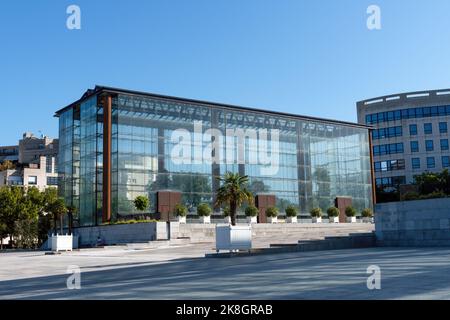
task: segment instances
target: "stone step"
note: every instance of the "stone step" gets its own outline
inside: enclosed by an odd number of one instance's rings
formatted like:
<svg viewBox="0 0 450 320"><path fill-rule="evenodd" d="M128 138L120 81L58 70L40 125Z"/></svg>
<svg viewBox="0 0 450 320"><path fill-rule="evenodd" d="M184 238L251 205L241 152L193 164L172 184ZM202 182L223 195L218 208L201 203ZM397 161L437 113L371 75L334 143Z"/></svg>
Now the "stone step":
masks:
<svg viewBox="0 0 450 320"><path fill-rule="evenodd" d="M300 241L296 244L274 244L267 248L252 249L248 251L207 254L204 256L211 258L248 256L253 255L270 254L296 252L321 251L332 250L349 249L375 247L375 235L372 233L362 235L356 235L344 237L331 237L327 239L306 241Z"/></svg>

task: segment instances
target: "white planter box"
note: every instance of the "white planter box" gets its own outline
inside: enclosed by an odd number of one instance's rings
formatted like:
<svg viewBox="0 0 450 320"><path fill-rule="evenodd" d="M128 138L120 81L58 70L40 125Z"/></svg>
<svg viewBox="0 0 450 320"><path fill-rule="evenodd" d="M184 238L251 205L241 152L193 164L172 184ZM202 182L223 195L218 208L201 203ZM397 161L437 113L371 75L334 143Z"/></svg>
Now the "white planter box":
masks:
<svg viewBox="0 0 450 320"><path fill-rule="evenodd" d="M181 224L186 224L186 216L177 216L177 222L179 222Z"/></svg>
<svg viewBox="0 0 450 320"><path fill-rule="evenodd" d="M72 251L73 249L73 236L71 235L53 235L50 239L51 246L51 250L56 252L61 251Z"/></svg>
<svg viewBox="0 0 450 320"><path fill-rule="evenodd" d="M339 217L329 217L329 222L332 223L339 223Z"/></svg>
<svg viewBox="0 0 450 320"><path fill-rule="evenodd" d="M356 223L356 217L346 217L347 224L348 223Z"/></svg>
<svg viewBox="0 0 450 320"><path fill-rule="evenodd" d="M287 223L297 223L297 217L287 217L286 220Z"/></svg>
<svg viewBox="0 0 450 320"><path fill-rule="evenodd" d="M229 224L231 223L231 217L227 216L228 217L224 217L224 223Z"/></svg>
<svg viewBox="0 0 450 320"><path fill-rule="evenodd" d="M237 226L225 225L216 225L216 251L225 250L233 251L234 250L250 250L252 247L252 232L251 225L241 225Z"/></svg>
<svg viewBox="0 0 450 320"><path fill-rule="evenodd" d="M364 223L373 223L373 218L371 217L363 217L362 219Z"/></svg>
<svg viewBox="0 0 450 320"><path fill-rule="evenodd" d="M322 218L320 217L312 217L312 223L322 223Z"/></svg>
<svg viewBox="0 0 450 320"><path fill-rule="evenodd" d="M211 222L211 217L209 216L200 216L200 223L205 224L210 224Z"/></svg>
<svg viewBox="0 0 450 320"><path fill-rule="evenodd" d="M246 217L247 223L251 224L253 223L257 223L257 218L256 216L252 217L253 216L248 216Z"/></svg>
<svg viewBox="0 0 450 320"><path fill-rule="evenodd" d="M276 217L267 217L267 222L273 224L274 224L278 222L278 218Z"/></svg>

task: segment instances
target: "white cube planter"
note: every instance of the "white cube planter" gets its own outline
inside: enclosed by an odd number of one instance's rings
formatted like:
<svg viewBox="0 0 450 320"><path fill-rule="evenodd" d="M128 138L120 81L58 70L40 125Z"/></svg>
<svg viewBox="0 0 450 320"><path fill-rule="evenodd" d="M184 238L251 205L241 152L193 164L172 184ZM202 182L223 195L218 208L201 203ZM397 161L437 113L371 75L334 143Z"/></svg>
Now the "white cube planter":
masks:
<svg viewBox="0 0 450 320"><path fill-rule="evenodd" d="M233 251L238 250L250 250L252 247L252 232L251 225L241 225L237 226L225 225L216 225L216 251L225 250Z"/></svg>
<svg viewBox="0 0 450 320"><path fill-rule="evenodd" d="M329 217L329 222L332 223L339 223L339 217Z"/></svg>
<svg viewBox="0 0 450 320"><path fill-rule="evenodd" d="M224 223L229 224L231 223L231 217L229 216L225 217L224 218Z"/></svg>
<svg viewBox="0 0 450 320"><path fill-rule="evenodd" d="M297 223L297 217L287 217L286 220L287 223Z"/></svg>
<svg viewBox="0 0 450 320"><path fill-rule="evenodd" d="M200 223L205 224L210 224L211 222L211 217L209 216L200 216Z"/></svg>
<svg viewBox="0 0 450 320"><path fill-rule="evenodd" d="M364 223L372 223L373 219L374 218L368 217L363 217L363 219L362 219Z"/></svg>
<svg viewBox="0 0 450 320"><path fill-rule="evenodd" d="M312 223L322 223L322 218L320 217L312 217Z"/></svg>
<svg viewBox="0 0 450 320"><path fill-rule="evenodd" d="M73 249L73 236L71 235L53 235L50 239L51 246L51 250L56 252L61 251L72 251Z"/></svg>
<svg viewBox="0 0 450 320"><path fill-rule="evenodd" d="M346 219L347 223L356 223L356 217L347 217Z"/></svg>
<svg viewBox="0 0 450 320"><path fill-rule="evenodd" d="M181 224L186 224L186 216L177 216L177 222L179 222Z"/></svg>
<svg viewBox="0 0 450 320"><path fill-rule="evenodd" d="M257 217L255 216L248 216L246 217L247 223L251 224L253 223L257 223Z"/></svg>
<svg viewBox="0 0 450 320"><path fill-rule="evenodd" d="M278 222L278 218L276 217L267 217L267 222L271 224L274 224Z"/></svg>

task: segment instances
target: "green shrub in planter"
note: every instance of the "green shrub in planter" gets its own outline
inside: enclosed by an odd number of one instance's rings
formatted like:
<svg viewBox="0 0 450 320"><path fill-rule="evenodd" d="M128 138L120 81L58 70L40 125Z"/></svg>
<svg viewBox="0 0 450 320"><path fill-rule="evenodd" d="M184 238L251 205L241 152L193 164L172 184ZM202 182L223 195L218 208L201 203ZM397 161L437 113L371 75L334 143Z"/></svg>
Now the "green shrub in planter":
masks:
<svg viewBox="0 0 450 320"><path fill-rule="evenodd" d="M327 213L328 217L338 217L340 213L339 209L335 207L331 207L327 209Z"/></svg>
<svg viewBox="0 0 450 320"><path fill-rule="evenodd" d="M310 211L311 217L315 217L319 218L322 217L322 210L319 208L314 208Z"/></svg>
<svg viewBox="0 0 450 320"><path fill-rule="evenodd" d="M373 217L373 211L369 208L365 208L367 209L363 209L361 213L362 217L366 218L370 218Z"/></svg>
<svg viewBox="0 0 450 320"><path fill-rule="evenodd" d="M416 192L408 192L401 196L401 200L404 201L409 201L418 200L420 198L420 194Z"/></svg>
<svg viewBox="0 0 450 320"><path fill-rule="evenodd" d="M245 215L248 217L253 217L258 216L259 210L254 206L248 206L245 210Z"/></svg>
<svg viewBox="0 0 450 320"><path fill-rule="evenodd" d="M355 217L357 212L356 209L351 206L347 206L349 207L346 207L345 212L346 216L349 217Z"/></svg>
<svg viewBox="0 0 450 320"><path fill-rule="evenodd" d="M186 206L179 204L178 203L175 207L174 212L176 216L181 217L186 217L188 212L188 210Z"/></svg>
<svg viewBox="0 0 450 320"><path fill-rule="evenodd" d="M143 212L147 210L150 206L150 202L147 196L138 196L134 201L134 205L137 210Z"/></svg>
<svg viewBox="0 0 450 320"><path fill-rule="evenodd" d="M275 218L277 217L279 212L278 208L274 207L270 207L266 209L266 216L268 217Z"/></svg>
<svg viewBox="0 0 450 320"><path fill-rule="evenodd" d="M205 217L210 216L212 211L211 207L207 204L206 203L202 203L198 205L197 209L197 213L199 216L203 216Z"/></svg>
<svg viewBox="0 0 450 320"><path fill-rule="evenodd" d="M225 217L229 217L230 215L230 211L231 211L229 207L225 207L223 210L223 216Z"/></svg>
<svg viewBox="0 0 450 320"><path fill-rule="evenodd" d="M293 206L288 206L285 210L286 216L289 217L297 217L298 213L296 208Z"/></svg>

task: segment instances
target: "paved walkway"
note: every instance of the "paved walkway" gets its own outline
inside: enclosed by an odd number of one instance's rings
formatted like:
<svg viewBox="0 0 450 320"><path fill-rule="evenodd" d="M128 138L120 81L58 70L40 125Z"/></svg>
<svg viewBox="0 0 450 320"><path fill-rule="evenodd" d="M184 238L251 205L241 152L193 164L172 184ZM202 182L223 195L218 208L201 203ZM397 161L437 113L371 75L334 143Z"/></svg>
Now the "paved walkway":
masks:
<svg viewBox="0 0 450 320"><path fill-rule="evenodd" d="M450 299L450 248L378 248L284 254L226 259L203 259L204 251L211 251L210 244L175 248L151 250L95 249L54 256L46 256L41 253L16 253L0 254L0 299L226 299ZM81 290L67 290L65 269L70 265L78 265L82 269ZM381 290L368 290L366 285L367 277L366 270L369 265L378 265L381 269Z"/></svg>

